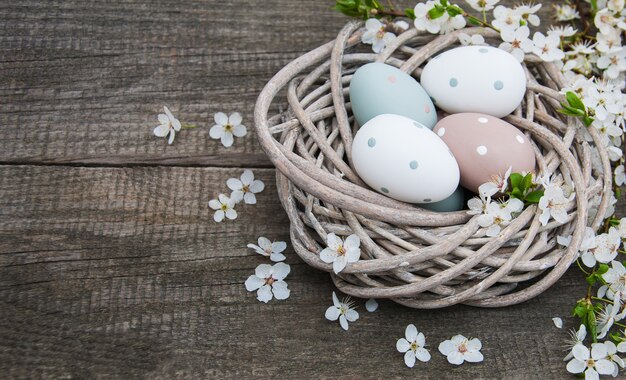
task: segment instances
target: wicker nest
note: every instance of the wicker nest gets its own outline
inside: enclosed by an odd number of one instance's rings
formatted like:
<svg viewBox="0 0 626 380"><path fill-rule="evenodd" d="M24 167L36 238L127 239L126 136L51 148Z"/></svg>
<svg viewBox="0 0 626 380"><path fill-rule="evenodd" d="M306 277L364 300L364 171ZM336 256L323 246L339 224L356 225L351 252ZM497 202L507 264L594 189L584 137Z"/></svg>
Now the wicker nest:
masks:
<svg viewBox="0 0 626 380"><path fill-rule="evenodd" d="M307 53L288 64L269 81L260 94L255 107L255 124L260 143L277 169L277 184L279 196L291 222L290 234L295 251L307 264L330 273L337 288L347 294L363 298L388 298L407 306L417 308L440 308L460 303L484 307L497 307L520 303L541 293L557 281L575 260L586 226L599 229L610 200L612 176L601 174L611 172L608 156L594 127L589 129L594 142L586 142L583 123L556 112L564 98L558 91L564 87L564 79L556 66L530 54L523 65L527 74L527 91L523 102L514 113L503 119L524 131L535 149L538 174L548 173L561 174L565 182L574 188L576 197L569 207L569 218L565 225L552 221L543 227L539 221L540 210L535 206L528 207L495 237L487 237L474 216L464 211L444 213L433 212L383 196L365 185L350 165L352 140L357 127L350 109L348 90L352 74L361 65L375 61L390 64L419 79L423 64L432 56L458 45L458 33L479 34L494 42L499 34L487 29L469 28L441 36L424 35L412 28L401 34L379 54L365 53L356 46L360 41L362 22L346 24L334 40ZM318 256L330 231L342 237L357 233L361 241L361 260L348 266L337 275ZM594 217L588 218L589 199L602 196ZM572 240L568 248L557 245L556 236L573 234ZM602 170L592 170L591 158L596 148L602 163Z"/></svg>

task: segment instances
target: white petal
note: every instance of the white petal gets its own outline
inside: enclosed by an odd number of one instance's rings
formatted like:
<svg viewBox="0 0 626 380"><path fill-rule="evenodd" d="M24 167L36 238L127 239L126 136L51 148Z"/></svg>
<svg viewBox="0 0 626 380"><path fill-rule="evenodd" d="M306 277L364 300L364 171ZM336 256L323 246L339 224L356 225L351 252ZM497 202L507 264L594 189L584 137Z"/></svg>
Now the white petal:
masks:
<svg viewBox="0 0 626 380"><path fill-rule="evenodd" d="M215 212L214 216L214 220L215 222L219 222L223 221L225 215L224 211L220 210L219 210Z"/></svg>
<svg viewBox="0 0 626 380"><path fill-rule="evenodd" d="M603 358L607 356L607 349L605 345L601 343L593 343L592 346L591 352L591 356L594 360L598 360Z"/></svg>
<svg viewBox="0 0 626 380"><path fill-rule="evenodd" d="M333 270L336 274L341 272L346 266L347 264L347 260L345 256L346 255L342 256L337 256L333 263Z"/></svg>
<svg viewBox="0 0 626 380"><path fill-rule="evenodd" d="M270 285L266 284L261 287L257 292L257 298L259 301L267 303L269 301L273 298L272 290Z"/></svg>
<svg viewBox="0 0 626 380"><path fill-rule="evenodd" d="M158 137L164 137L168 134L170 129L169 126L165 125L160 125L156 127L155 127L153 131L154 135L155 135Z"/></svg>
<svg viewBox="0 0 626 380"><path fill-rule="evenodd" d="M335 321L339 318L340 314L340 309L335 306L331 306L326 310L325 315L326 319L330 320L331 321Z"/></svg>
<svg viewBox="0 0 626 380"><path fill-rule="evenodd" d="M225 132L223 127L219 125L214 125L209 131L209 136L213 139L219 139L223 136L224 132Z"/></svg>
<svg viewBox="0 0 626 380"><path fill-rule="evenodd" d="M288 264L282 263L276 263L272 268L272 277L277 280L279 281L284 279L290 272L290 267Z"/></svg>
<svg viewBox="0 0 626 380"><path fill-rule="evenodd" d="M355 247L350 247L345 254L346 260L351 263L359 261L360 257L360 249Z"/></svg>
<svg viewBox="0 0 626 380"><path fill-rule="evenodd" d="M225 215L228 219L233 220L237 218L237 213L234 209L230 208L226 210Z"/></svg>
<svg viewBox="0 0 626 380"><path fill-rule="evenodd" d="M228 124L228 118L226 114L222 112L219 112L214 115L214 119L217 124L223 126Z"/></svg>
<svg viewBox="0 0 626 380"><path fill-rule="evenodd" d="M345 315L347 320L351 322L358 320L359 316L358 312L352 309L350 309L346 311Z"/></svg>
<svg viewBox="0 0 626 380"><path fill-rule="evenodd" d="M168 143L170 146L173 142L175 137L175 130L171 129L173 130L170 130L170 134L169 136Z"/></svg>
<svg viewBox="0 0 626 380"><path fill-rule="evenodd" d="M230 199L236 203L237 203L241 202L244 198L244 192L240 190L235 190L237 191L233 191L230 196Z"/></svg>
<svg viewBox="0 0 626 380"><path fill-rule="evenodd" d="M333 290L332 297L332 298L334 306L339 307L340 305L340 303L337 296L335 292Z"/></svg>
<svg viewBox="0 0 626 380"><path fill-rule="evenodd" d="M250 185L254 180L254 175L252 171L248 169L245 169L241 176L241 183L246 185Z"/></svg>
<svg viewBox="0 0 626 380"><path fill-rule="evenodd" d="M411 343L409 343L406 339L402 338L401 338L397 341L396 346L397 351L403 353L408 351L411 347Z"/></svg>
<svg viewBox="0 0 626 380"><path fill-rule="evenodd" d="M557 328L561 329L563 325L562 319L558 317L553 317L552 320L554 324Z"/></svg>
<svg viewBox="0 0 626 380"><path fill-rule="evenodd" d="M182 126L179 120L175 118L171 119L172 127L173 127L175 131L180 131Z"/></svg>
<svg viewBox="0 0 626 380"><path fill-rule="evenodd" d="M406 338L409 342L415 342L417 338L418 332L416 328L413 324L409 324L406 328L405 330L405 334Z"/></svg>
<svg viewBox="0 0 626 380"><path fill-rule="evenodd" d="M339 318L340 325L344 330L348 330L349 327L348 324L346 317L343 315L342 314Z"/></svg>
<svg viewBox="0 0 626 380"><path fill-rule="evenodd" d="M246 135L247 134L247 130L245 126L243 125L236 125L238 126L234 126L232 130L232 134L237 137L242 137Z"/></svg>
<svg viewBox="0 0 626 380"><path fill-rule="evenodd" d="M209 201L209 207L214 210L218 210L220 209L222 204L217 200L215 199L213 199Z"/></svg>
<svg viewBox="0 0 626 380"><path fill-rule="evenodd" d="M327 242L328 248L329 248L336 251L343 243L343 241L333 233L329 233L327 236Z"/></svg>
<svg viewBox="0 0 626 380"><path fill-rule="evenodd" d="M582 261L585 265L586 266L590 268L594 267L596 263L596 261L595 257L591 252L587 251L581 257Z"/></svg>
<svg viewBox="0 0 626 380"><path fill-rule="evenodd" d="M271 245L271 250L274 252L279 253L283 251L287 248L287 246L286 242L282 241L276 241L278 242L273 242Z"/></svg>
<svg viewBox="0 0 626 380"><path fill-rule="evenodd" d="M290 290L288 288L288 284L284 281L277 281L272 284L272 290L275 298L279 300L283 300L288 298L290 294Z"/></svg>
<svg viewBox="0 0 626 380"><path fill-rule="evenodd" d="M410 350L405 353L404 358L405 364L408 366L406 367L412 368L414 365L416 360L415 353L411 350Z"/></svg>
<svg viewBox="0 0 626 380"><path fill-rule="evenodd" d="M264 256L266 256L266 254L262 248L254 244L249 243L248 245L247 243L247 247L253 249L255 252Z"/></svg>
<svg viewBox="0 0 626 380"><path fill-rule="evenodd" d="M245 204L256 204L257 202L255 194L248 192L244 194L243 199Z"/></svg>
<svg viewBox="0 0 626 380"><path fill-rule="evenodd" d="M249 187L250 192L254 193L258 193L263 191L264 189L264 183L260 180L254 180L250 186Z"/></svg>
<svg viewBox="0 0 626 380"><path fill-rule="evenodd" d="M222 143L224 147L231 147L234 141L233 136L231 132L226 132L226 131L222 134L221 139L221 143Z"/></svg>
<svg viewBox="0 0 626 380"><path fill-rule="evenodd" d="M325 248L320 254L320 259L326 263L333 263L337 257L338 256L337 252L329 248Z"/></svg>
<svg viewBox="0 0 626 380"><path fill-rule="evenodd" d="M626 352L626 341L624 342L620 342L617 346L617 348L618 352L622 353Z"/></svg>
<svg viewBox="0 0 626 380"><path fill-rule="evenodd" d="M439 344L438 349L440 353L446 356L452 352L456 350L454 343L450 340L445 340Z"/></svg>
<svg viewBox="0 0 626 380"><path fill-rule="evenodd" d="M226 183L228 188L234 191L236 190L240 190L243 188L243 184L242 181L236 178L229 178Z"/></svg>
<svg viewBox="0 0 626 380"><path fill-rule="evenodd" d="M416 358L422 362L426 362L430 361L431 357L430 353L425 348L419 347L416 350L415 354Z"/></svg>
<svg viewBox="0 0 626 380"><path fill-rule="evenodd" d="M573 359L568 362L568 363L566 367L567 371L573 374L576 374L581 373L585 370L586 366L585 362L582 361L577 359Z"/></svg>
<svg viewBox="0 0 626 380"><path fill-rule="evenodd" d="M474 339L469 340L467 344L467 348L470 350L479 350L482 348L482 344L480 340L476 338L472 338Z"/></svg>
<svg viewBox="0 0 626 380"><path fill-rule="evenodd" d="M228 119L229 124L233 125L234 126L241 124L242 120L242 117L240 113L236 112L233 113L232 112Z"/></svg>
<svg viewBox="0 0 626 380"><path fill-rule="evenodd" d="M448 362L451 364L459 365L463 363L464 361L464 357L462 354L455 350L456 351L451 352L447 357Z"/></svg>
<svg viewBox="0 0 626 380"><path fill-rule="evenodd" d="M614 364L610 361L606 359L600 359L595 362L595 368L599 374L604 375L611 375L613 372L614 368Z"/></svg>
<svg viewBox="0 0 626 380"><path fill-rule="evenodd" d="M416 343L419 345L417 346L424 347L425 345L425 338L424 334L420 332L417 336L416 341Z"/></svg>
<svg viewBox="0 0 626 380"><path fill-rule="evenodd" d="M365 304L366 309L368 312L372 312L376 311L379 305L375 299L368 299Z"/></svg>
<svg viewBox="0 0 626 380"><path fill-rule="evenodd" d="M353 234L352 234L345 239L344 246L347 249L352 248L356 248L360 247L360 239L357 235Z"/></svg>
<svg viewBox="0 0 626 380"><path fill-rule="evenodd" d="M465 360L473 363L478 362L482 362L483 360L483 356L481 352L479 351L468 351L463 355Z"/></svg>
<svg viewBox="0 0 626 380"><path fill-rule="evenodd" d="M255 273L257 277L265 279L269 277L272 273L272 266L269 264L261 264L255 269Z"/></svg>
<svg viewBox="0 0 626 380"><path fill-rule="evenodd" d="M577 344L572 348L572 352L575 358L582 361L586 361L590 358L590 354L589 349L585 346L581 344Z"/></svg>
<svg viewBox="0 0 626 380"><path fill-rule="evenodd" d="M286 256L281 253L273 252L270 255L270 260L274 262L280 262L285 260L286 258Z"/></svg>
<svg viewBox="0 0 626 380"><path fill-rule="evenodd" d="M265 280L255 275L250 275L252 276L249 276L245 283L246 290L251 291L253 291L258 289L265 284Z"/></svg>
<svg viewBox="0 0 626 380"><path fill-rule="evenodd" d="M365 27L367 28L365 29L378 31L382 26L382 24L378 19L374 18L370 18L365 22Z"/></svg>
<svg viewBox="0 0 626 380"><path fill-rule="evenodd" d="M160 124L163 124L167 126L169 123L169 119L167 115L165 114L159 114L158 116L158 120Z"/></svg>
<svg viewBox="0 0 626 380"><path fill-rule="evenodd" d="M268 238L264 237L259 237L257 242L258 242L260 248L264 250L268 250L271 249L271 242Z"/></svg>

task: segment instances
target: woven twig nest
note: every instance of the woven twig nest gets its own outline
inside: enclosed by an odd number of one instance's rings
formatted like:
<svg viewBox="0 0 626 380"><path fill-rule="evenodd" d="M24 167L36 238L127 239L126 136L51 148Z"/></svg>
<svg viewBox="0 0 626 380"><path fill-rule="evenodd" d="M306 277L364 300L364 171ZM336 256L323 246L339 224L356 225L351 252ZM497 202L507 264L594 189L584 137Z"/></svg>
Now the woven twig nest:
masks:
<svg viewBox="0 0 626 380"><path fill-rule="evenodd" d="M416 205L399 202L375 192L362 182L349 163L352 140L357 128L349 105L348 90L352 74L360 66L373 61L385 62L419 79L422 65L431 57L458 44L458 33L481 34L489 41L499 36L489 29L469 28L441 36L424 35L412 28L401 34L379 54L362 53L355 47L360 41L362 23L350 23L341 30L336 39L294 60L277 73L267 84L258 98L255 110L255 123L260 143L277 169L277 184L279 196L291 222L290 234L295 251L309 265L330 273L337 288L347 294L363 298L388 298L407 306L418 308L439 308L460 303L485 307L499 307L523 302L541 293L558 280L575 260L586 226L598 229L609 204L611 184L610 165L607 153L594 128L588 128L594 142L587 143L583 123L556 112L564 98L560 92L565 80L556 66L530 54L523 63L527 74L527 92L523 102L514 113L504 119L524 132L533 145L536 155L538 175L549 173L562 176L577 194L568 211L569 219L564 225L553 221L544 226L539 222L540 209L530 205L495 237L487 237L474 216L465 211L442 213L428 211ZM354 233L361 239L361 260L350 264L336 276L330 264L324 263L318 255L326 245L326 235L331 232L344 237ZM589 200L600 193L602 198L594 217L588 221ZM598 151L604 170L591 170L591 158L594 148ZM556 236L572 234L572 240L568 248L557 245Z"/></svg>

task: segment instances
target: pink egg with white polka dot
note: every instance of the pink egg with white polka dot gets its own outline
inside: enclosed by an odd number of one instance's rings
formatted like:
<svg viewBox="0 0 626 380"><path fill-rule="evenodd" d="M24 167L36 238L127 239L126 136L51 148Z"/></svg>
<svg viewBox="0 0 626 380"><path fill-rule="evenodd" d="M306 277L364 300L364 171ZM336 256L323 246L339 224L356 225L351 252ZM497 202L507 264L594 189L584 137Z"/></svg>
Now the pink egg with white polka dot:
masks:
<svg viewBox="0 0 626 380"><path fill-rule="evenodd" d="M513 172L534 172L536 163L534 152L530 142L523 132L514 126L498 118L488 115L476 113L458 113L446 117L439 121L433 130L449 147L456 159L460 170L460 182L462 186L476 193L480 185L491 180L495 176L504 175L511 166Z"/></svg>

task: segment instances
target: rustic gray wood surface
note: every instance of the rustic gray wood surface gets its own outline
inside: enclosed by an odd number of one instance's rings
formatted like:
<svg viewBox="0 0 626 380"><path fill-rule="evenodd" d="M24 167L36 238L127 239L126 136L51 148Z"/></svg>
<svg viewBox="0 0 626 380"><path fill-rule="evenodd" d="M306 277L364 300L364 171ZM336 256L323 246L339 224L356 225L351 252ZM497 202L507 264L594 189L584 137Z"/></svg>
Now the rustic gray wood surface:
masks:
<svg viewBox="0 0 626 380"><path fill-rule="evenodd" d="M232 2L177 0L131 1L22 1L0 1L0 328L0 378L312 378L561 378L566 376L561 345L567 333L552 326L551 317L562 316L568 329L575 323L569 316L574 301L585 293L585 282L578 270L571 270L560 282L542 296L519 306L492 310L460 306L431 311L411 310L383 300L375 313L368 313L359 299L360 319L346 332L323 318L333 289L328 275L307 267L288 249L290 299L262 305L242 285L258 264L266 261L244 247L261 235L288 241L288 222L276 196L275 174L252 132L228 150L207 137L213 113L239 111L250 126L255 98L265 82L288 61L332 38L347 19L329 9L332 1L244 1ZM226 189L225 180L239 175L248 166L267 184L256 205L239 207L236 222L214 223L206 202ZM435 349L440 341L459 333L482 339L485 362L453 368ZM408 370L394 345L410 322L426 333L433 360ZM203 127L181 132L172 146L151 134L164 103L185 123L197 123ZM544 7L542 19L548 24L549 5Z"/></svg>

